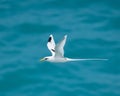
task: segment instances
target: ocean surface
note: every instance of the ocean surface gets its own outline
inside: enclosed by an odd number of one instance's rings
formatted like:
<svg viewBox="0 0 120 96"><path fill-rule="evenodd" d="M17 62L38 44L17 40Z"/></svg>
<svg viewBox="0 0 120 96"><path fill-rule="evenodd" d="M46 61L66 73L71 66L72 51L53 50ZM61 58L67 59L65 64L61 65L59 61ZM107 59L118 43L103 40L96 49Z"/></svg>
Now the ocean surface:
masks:
<svg viewBox="0 0 120 96"><path fill-rule="evenodd" d="M0 96L120 96L120 0L0 0ZM53 34L56 43L62 39L64 35L68 35L67 41L65 47L65 56L72 58L105 58L109 61L83 61L62 63L58 63L40 62L40 58L51 55L46 45L48 38L50 34Z"/></svg>

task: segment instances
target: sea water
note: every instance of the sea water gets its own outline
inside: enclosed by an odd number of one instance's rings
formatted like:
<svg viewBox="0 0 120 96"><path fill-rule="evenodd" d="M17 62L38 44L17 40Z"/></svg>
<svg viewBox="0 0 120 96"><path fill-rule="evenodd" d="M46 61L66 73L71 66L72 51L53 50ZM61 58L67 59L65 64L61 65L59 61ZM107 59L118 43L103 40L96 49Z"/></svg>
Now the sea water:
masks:
<svg viewBox="0 0 120 96"><path fill-rule="evenodd" d="M118 0L0 0L0 96L120 96L120 1ZM62 39L64 35L68 35L67 41L65 47L65 56L71 58L104 58L109 60L107 61L82 61L62 63L58 63L40 62L39 60L45 56L50 56L51 54L46 46L48 38L50 34L53 34L56 43Z"/></svg>

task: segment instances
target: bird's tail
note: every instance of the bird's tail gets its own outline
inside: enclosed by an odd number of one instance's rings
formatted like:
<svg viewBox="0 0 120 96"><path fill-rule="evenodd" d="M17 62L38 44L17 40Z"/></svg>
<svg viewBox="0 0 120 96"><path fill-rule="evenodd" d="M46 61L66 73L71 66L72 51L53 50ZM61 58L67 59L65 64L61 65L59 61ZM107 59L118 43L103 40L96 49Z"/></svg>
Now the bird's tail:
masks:
<svg viewBox="0 0 120 96"><path fill-rule="evenodd" d="M89 59L90 58L86 59L75 59L67 58L68 61L91 61L89 60L93 61L91 60L96 61L100 60L99 61L101 60L105 60L105 61L109 59L107 59L95 58L91 59L93 58Z"/></svg>

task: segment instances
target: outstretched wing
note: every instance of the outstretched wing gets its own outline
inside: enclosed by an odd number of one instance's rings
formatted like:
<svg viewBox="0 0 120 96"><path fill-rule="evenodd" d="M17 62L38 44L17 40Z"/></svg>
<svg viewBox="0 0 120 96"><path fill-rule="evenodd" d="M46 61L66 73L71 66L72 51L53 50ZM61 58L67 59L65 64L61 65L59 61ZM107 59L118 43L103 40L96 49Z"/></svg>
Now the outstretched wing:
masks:
<svg viewBox="0 0 120 96"><path fill-rule="evenodd" d="M67 36L66 34L63 39L63 40L60 41L55 47L55 57L64 57L64 46L66 42Z"/></svg>
<svg viewBox="0 0 120 96"><path fill-rule="evenodd" d="M50 51L52 54L53 57L55 54L55 44L54 39L52 35L50 35L48 41L47 46Z"/></svg>

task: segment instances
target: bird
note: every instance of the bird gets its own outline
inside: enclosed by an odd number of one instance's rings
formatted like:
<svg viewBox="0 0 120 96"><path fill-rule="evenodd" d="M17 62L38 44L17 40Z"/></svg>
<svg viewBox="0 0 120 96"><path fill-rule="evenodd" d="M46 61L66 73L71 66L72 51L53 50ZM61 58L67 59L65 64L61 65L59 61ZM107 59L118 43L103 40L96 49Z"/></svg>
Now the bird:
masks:
<svg viewBox="0 0 120 96"><path fill-rule="evenodd" d="M59 43L55 44L55 42L52 34L51 34L48 39L47 46L52 55L53 56L47 56L39 60L41 61L45 61L59 63L73 61L79 61L94 60L106 60L108 59L103 59L95 58L91 59L93 58L89 59L74 59L66 57L64 57L64 47L66 42L67 36L66 34L61 41Z"/></svg>

